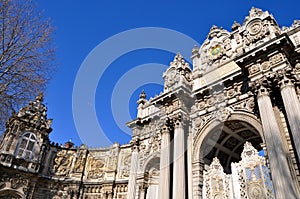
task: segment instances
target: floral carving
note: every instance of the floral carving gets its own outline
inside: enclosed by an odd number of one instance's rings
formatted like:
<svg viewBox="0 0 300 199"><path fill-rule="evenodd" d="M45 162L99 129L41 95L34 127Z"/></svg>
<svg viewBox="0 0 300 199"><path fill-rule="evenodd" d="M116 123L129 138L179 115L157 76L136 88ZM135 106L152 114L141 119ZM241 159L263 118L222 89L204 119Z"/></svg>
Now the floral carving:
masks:
<svg viewBox="0 0 300 199"><path fill-rule="evenodd" d="M223 122L227 120L231 114L231 111L226 108L221 108L221 109L216 111L215 115L216 119L220 121L221 122Z"/></svg>

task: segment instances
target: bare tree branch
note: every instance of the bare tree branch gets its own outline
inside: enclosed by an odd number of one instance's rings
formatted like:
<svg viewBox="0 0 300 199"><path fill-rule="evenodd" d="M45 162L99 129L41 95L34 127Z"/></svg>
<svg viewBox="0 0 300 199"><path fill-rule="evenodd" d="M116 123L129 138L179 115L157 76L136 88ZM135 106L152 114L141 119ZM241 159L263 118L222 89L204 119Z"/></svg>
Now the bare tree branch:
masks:
<svg viewBox="0 0 300 199"><path fill-rule="evenodd" d="M55 49L52 42L53 28L50 23L49 19L44 19L42 12L38 11L35 3L31 0L0 0L0 130L2 130L7 119L13 111L28 103L29 100L32 99L45 89L45 85L49 80L55 69L54 61L54 53Z"/></svg>

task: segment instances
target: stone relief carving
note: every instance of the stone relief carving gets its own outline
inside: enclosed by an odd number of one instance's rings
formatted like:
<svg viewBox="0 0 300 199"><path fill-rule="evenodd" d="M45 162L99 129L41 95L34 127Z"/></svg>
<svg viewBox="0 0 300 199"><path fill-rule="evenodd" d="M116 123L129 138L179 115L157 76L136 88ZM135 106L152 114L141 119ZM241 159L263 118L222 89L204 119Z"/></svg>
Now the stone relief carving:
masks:
<svg viewBox="0 0 300 199"><path fill-rule="evenodd" d="M81 173L83 171L85 162L85 155L84 153L80 153L75 162L74 168L73 171L75 173Z"/></svg>
<svg viewBox="0 0 300 199"><path fill-rule="evenodd" d="M174 60L170 63L170 67L167 70L163 75L164 81L165 79L164 91L167 92L172 89L177 85L179 84L183 84L187 86L191 86L192 72L189 65L184 59L180 53L176 53L178 54L174 57Z"/></svg>
<svg viewBox="0 0 300 199"><path fill-rule="evenodd" d="M47 113L46 115L47 110L46 106L43 104L43 100L44 98L42 93L38 95L35 100L30 102L29 105L23 108L22 107L17 115L18 118L23 119L23 120L29 122L33 125L36 127L34 128L43 129L50 130L50 128L52 123L52 119L47 119Z"/></svg>
<svg viewBox="0 0 300 199"><path fill-rule="evenodd" d="M149 138L142 141L141 142L140 146L139 167L140 169L143 168L145 162L151 154L156 153L157 153L160 151L161 139L161 135L159 131L155 131L151 133Z"/></svg>
<svg viewBox="0 0 300 199"><path fill-rule="evenodd" d="M255 101L253 96L250 97L244 100L238 102L230 106L233 110L241 110L252 113L254 112L255 105Z"/></svg>
<svg viewBox="0 0 300 199"><path fill-rule="evenodd" d="M262 22L261 19L255 19L248 23L248 24L244 33L244 41L245 45L250 45L248 44L254 43L259 40L266 36L266 32L267 34L267 29L265 25L266 22Z"/></svg>
<svg viewBox="0 0 300 199"><path fill-rule="evenodd" d="M115 149L111 149L108 153L107 155L108 159L108 163L107 165L108 169L115 170L117 166L118 150L118 148L113 148Z"/></svg>
<svg viewBox="0 0 300 199"><path fill-rule="evenodd" d="M199 53L200 61L199 66L200 71L200 75L202 75L212 70L218 66L231 58L234 54L234 50L232 46L232 41L230 37L230 33L227 31L223 29L216 26L212 26L209 33L207 38L199 50L199 52L192 52L195 54Z"/></svg>
<svg viewBox="0 0 300 199"><path fill-rule="evenodd" d="M70 170L73 160L75 152L74 151L70 151L66 150L62 149L64 150L59 151L54 159L54 163L53 170L52 169L53 174L58 175L60 176L69 174Z"/></svg>
<svg viewBox="0 0 300 199"><path fill-rule="evenodd" d="M277 35L280 34L280 29L272 15L271 16L268 12L264 12L260 9L256 8L253 7L249 12L249 16L245 18L244 25L244 29L246 29L242 32L243 38L244 48L246 52L252 49L261 43L273 38Z"/></svg>
<svg viewBox="0 0 300 199"><path fill-rule="evenodd" d="M225 122L229 117L231 114L231 112L233 111L228 108L221 108L215 112L215 118L221 122Z"/></svg>
<svg viewBox="0 0 300 199"><path fill-rule="evenodd" d="M267 60L263 61L260 63L256 63L249 67L248 70L250 75L253 75L258 73L262 71L267 71L272 67L276 66L277 64L282 63L285 59L284 60L284 55L282 53L278 53L272 56Z"/></svg>
<svg viewBox="0 0 300 199"><path fill-rule="evenodd" d="M121 157L121 164L120 169L119 178L128 178L130 173L131 156L131 154L129 153L127 154L122 154Z"/></svg>
<svg viewBox="0 0 300 199"><path fill-rule="evenodd" d="M104 160L97 158L89 154L87 160L87 170L86 168L87 178L90 179L96 179L100 180L104 178L105 176L105 164Z"/></svg>
<svg viewBox="0 0 300 199"><path fill-rule="evenodd" d="M16 174L14 175L8 174L1 172L0 175L0 190L5 189L10 189L17 190L22 192L22 194L27 194L29 190L29 179L26 179L20 175Z"/></svg>

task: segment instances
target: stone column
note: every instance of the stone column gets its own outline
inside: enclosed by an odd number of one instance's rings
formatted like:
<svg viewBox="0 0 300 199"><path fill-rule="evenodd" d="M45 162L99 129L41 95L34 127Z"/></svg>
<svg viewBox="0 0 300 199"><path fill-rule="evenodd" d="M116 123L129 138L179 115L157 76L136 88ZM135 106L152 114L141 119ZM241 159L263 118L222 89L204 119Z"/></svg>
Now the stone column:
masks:
<svg viewBox="0 0 300 199"><path fill-rule="evenodd" d="M159 198L162 199L169 199L170 197L170 126L167 124L165 124L162 129L161 132L161 146L160 163L160 167L159 186Z"/></svg>
<svg viewBox="0 0 300 199"><path fill-rule="evenodd" d="M173 199L185 199L185 168L184 155L185 151L184 142L184 126L182 118L180 116L176 118L175 117L174 136L174 150L173 171Z"/></svg>
<svg viewBox="0 0 300 199"><path fill-rule="evenodd" d="M128 188L127 195L127 199L135 199L136 191L136 179L138 168L139 149L139 140L137 139L131 141L132 148L131 165L130 173L129 177Z"/></svg>
<svg viewBox="0 0 300 199"><path fill-rule="evenodd" d="M193 198L193 182L192 184L193 180L192 167L192 140L193 142L192 137L192 133L190 132L187 139L187 162L188 178L188 198L191 199Z"/></svg>
<svg viewBox="0 0 300 199"><path fill-rule="evenodd" d="M280 81L281 96L282 96L283 101L288 120L288 121L291 131L292 136L294 143L295 146L300 146L300 103L296 93L294 85L291 81L291 80L285 77L284 79ZM300 147L295 147L296 152L298 157L298 160L300 160Z"/></svg>
<svg viewBox="0 0 300 199"><path fill-rule="evenodd" d="M145 192L146 190L144 189L146 189L144 185L142 187L141 185L140 192L140 197L138 198L143 199L145 199L145 195L146 197Z"/></svg>
<svg viewBox="0 0 300 199"><path fill-rule="evenodd" d="M268 91L263 85L258 92L257 98L260 115L263 127L264 134L267 147L268 156L270 164L270 168L276 197L278 199L284 199L289 198L294 199L298 198L296 194L296 190L295 189L290 171L284 150L279 128L276 120L271 101Z"/></svg>

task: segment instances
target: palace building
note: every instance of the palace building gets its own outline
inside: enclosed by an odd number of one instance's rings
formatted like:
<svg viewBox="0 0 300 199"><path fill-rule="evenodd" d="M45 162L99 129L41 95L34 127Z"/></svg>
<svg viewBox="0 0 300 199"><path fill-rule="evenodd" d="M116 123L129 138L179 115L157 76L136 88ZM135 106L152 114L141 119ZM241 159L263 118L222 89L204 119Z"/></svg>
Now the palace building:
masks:
<svg viewBox="0 0 300 199"><path fill-rule="evenodd" d="M139 97L137 118L127 124L132 130L132 138L129 144L121 145L116 143L107 148L88 148L84 145L75 148L70 141L62 147L51 143L48 136L51 132L51 120L47 118L47 109L43 103L43 95L39 96L18 112L12 115L7 122L0 148L0 198L69 199L205 199L300 199L300 100L300 21L296 21L289 27L280 27L272 15L257 8L252 8L242 24L234 22L231 32L213 25L206 39L200 47L195 46L191 51L192 67L184 60L179 52L163 75L164 81L164 91L148 101L143 91Z"/></svg>

